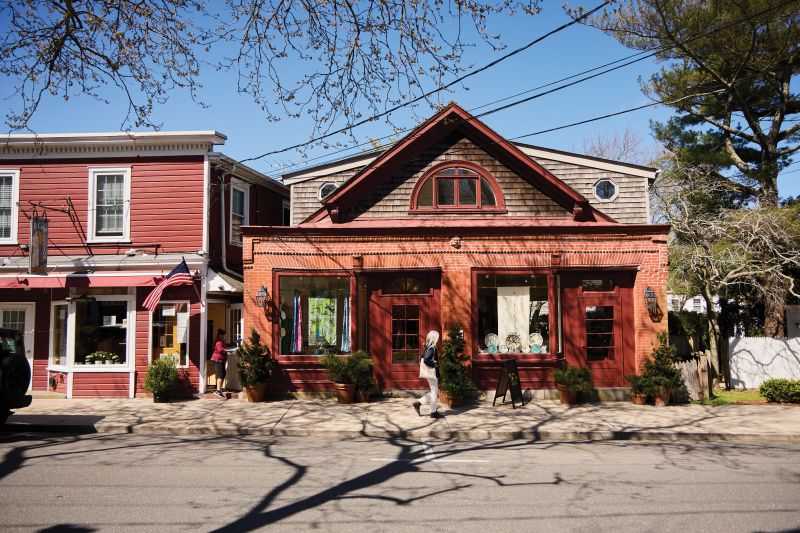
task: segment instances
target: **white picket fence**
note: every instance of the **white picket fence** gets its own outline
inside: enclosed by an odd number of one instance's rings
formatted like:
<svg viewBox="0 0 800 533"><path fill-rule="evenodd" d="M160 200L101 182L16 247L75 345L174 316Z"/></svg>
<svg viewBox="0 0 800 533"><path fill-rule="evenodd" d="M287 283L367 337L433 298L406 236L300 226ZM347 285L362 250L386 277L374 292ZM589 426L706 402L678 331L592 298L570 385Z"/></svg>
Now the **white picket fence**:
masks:
<svg viewBox="0 0 800 533"><path fill-rule="evenodd" d="M736 388L757 388L763 381L773 378L800 379L800 338L790 338L786 339L762 337L731 337L730 342L730 359L731 385Z"/></svg>

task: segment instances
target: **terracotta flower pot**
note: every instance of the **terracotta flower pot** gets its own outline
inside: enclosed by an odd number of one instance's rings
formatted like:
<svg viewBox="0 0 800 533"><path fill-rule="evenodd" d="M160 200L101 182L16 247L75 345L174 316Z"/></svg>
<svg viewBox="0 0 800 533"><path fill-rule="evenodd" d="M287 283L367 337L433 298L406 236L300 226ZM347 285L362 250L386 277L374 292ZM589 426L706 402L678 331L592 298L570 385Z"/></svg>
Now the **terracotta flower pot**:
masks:
<svg viewBox="0 0 800 533"><path fill-rule="evenodd" d="M459 407L463 405L463 397L453 397L449 395L445 390L440 389L438 393L438 399L439 403L451 407Z"/></svg>
<svg viewBox="0 0 800 533"><path fill-rule="evenodd" d="M559 392L560 398L560 403L570 405L577 403L577 392L569 390L561 386L556 386Z"/></svg>
<svg viewBox="0 0 800 533"><path fill-rule="evenodd" d="M646 405L647 401L648 395L644 393L631 393L631 395L632 403L636 405Z"/></svg>
<svg viewBox="0 0 800 533"><path fill-rule="evenodd" d="M246 395L248 402L254 403L263 401L267 387L267 383L260 383L255 385L249 386L245 386Z"/></svg>
<svg viewBox="0 0 800 533"><path fill-rule="evenodd" d="M338 403L342 404L346 404L353 403L355 392L356 384L347 384L333 383L336 391Z"/></svg>
<svg viewBox="0 0 800 533"><path fill-rule="evenodd" d="M668 405L671 395L671 390L667 390L663 391L654 393L654 400L655 406L659 406L663 407Z"/></svg>

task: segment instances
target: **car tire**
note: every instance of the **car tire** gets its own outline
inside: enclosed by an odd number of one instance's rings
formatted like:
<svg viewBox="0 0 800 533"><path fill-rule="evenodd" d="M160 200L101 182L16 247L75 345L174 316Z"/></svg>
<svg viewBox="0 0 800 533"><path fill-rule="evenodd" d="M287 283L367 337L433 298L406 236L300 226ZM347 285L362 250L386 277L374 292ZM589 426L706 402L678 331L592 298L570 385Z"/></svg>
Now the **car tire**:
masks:
<svg viewBox="0 0 800 533"><path fill-rule="evenodd" d="M0 402L6 404L10 404L23 397L27 391L30 383L31 374L31 370L27 360L24 356L16 355L4 358L0 363Z"/></svg>

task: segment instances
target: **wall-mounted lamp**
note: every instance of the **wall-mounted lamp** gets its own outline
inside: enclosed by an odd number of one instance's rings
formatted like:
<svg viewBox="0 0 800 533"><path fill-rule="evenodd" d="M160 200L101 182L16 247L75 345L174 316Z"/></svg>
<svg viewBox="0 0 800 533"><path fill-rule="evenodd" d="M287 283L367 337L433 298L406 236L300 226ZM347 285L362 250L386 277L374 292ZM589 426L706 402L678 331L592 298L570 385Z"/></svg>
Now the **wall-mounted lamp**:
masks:
<svg viewBox="0 0 800 533"><path fill-rule="evenodd" d="M658 300L657 296L655 292L651 287L647 287L644 291L644 298L647 310L650 317L655 321L659 321L663 318L663 314L661 310L658 305Z"/></svg>
<svg viewBox="0 0 800 533"><path fill-rule="evenodd" d="M267 289L262 285L258 290L255 297L257 306L263 309L265 317L271 322L271 313L269 312L271 308L271 297Z"/></svg>

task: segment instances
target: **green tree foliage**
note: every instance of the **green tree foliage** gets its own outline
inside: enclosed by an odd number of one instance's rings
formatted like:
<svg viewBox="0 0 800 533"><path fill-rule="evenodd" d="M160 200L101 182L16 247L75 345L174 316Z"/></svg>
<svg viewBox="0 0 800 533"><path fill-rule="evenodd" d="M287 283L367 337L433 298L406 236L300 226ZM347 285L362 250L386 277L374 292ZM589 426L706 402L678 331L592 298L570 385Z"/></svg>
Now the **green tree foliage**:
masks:
<svg viewBox="0 0 800 533"><path fill-rule="evenodd" d="M274 362L272 358L269 348L262 343L260 335L255 328L252 328L249 340L242 346L238 348L238 373L240 381L243 386L254 386L259 384L268 382Z"/></svg>
<svg viewBox="0 0 800 533"><path fill-rule="evenodd" d="M469 375L469 358L464 352L465 343L461 326L457 323L448 331L447 338L442 341L442 349L439 358L439 371L440 375L439 386L453 398L461 398L466 393L476 389Z"/></svg>
<svg viewBox="0 0 800 533"><path fill-rule="evenodd" d="M651 393L658 393L670 390L675 390L683 384L683 379L680 371L675 365L677 358L677 349L673 346L668 344L666 332L659 333L659 345L653 349L651 357L646 360L641 376Z"/></svg>
<svg viewBox="0 0 800 533"><path fill-rule="evenodd" d="M665 123L654 123L653 128L657 138L683 166L699 167L720 185L711 196L696 195L694 205L714 213L717 209L758 206L769 209L779 206L777 176L800 148L800 125L797 120L800 109L800 98L790 87L800 65L800 7L798 1L756 0L746 2L715 0L704 2L689 0L627 0L615 5L590 22L612 35L625 45L638 50L658 51L657 58L664 64L659 72L643 82L643 89L653 100L664 102L675 110L675 115ZM781 276L761 277L775 298L765 301L765 328L768 335L782 336L784 305L789 287Z"/></svg>

